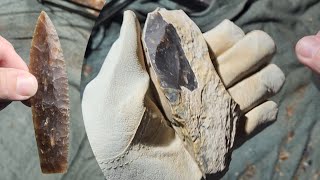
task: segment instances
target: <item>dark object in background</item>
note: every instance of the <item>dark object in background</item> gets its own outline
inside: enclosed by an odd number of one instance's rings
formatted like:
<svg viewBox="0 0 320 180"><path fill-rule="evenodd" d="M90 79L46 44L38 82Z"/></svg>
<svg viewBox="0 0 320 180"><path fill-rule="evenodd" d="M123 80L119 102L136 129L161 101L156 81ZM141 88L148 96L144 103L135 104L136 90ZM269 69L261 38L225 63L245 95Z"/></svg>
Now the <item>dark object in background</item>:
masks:
<svg viewBox="0 0 320 180"><path fill-rule="evenodd" d="M94 28L98 27L104 23L108 23L114 16L136 0L110 0L105 6L105 0L38 0L41 4L46 4L60 8L73 13L76 13L85 17L95 20L97 19L96 23ZM178 3L184 11L191 13L195 13L205 11L210 5L214 3L215 0L170 0L177 3ZM97 20L98 15L99 17Z"/></svg>
<svg viewBox="0 0 320 180"><path fill-rule="evenodd" d="M113 16L114 16L119 12L120 12L126 7L133 2L137 0L112 0L106 4L101 11L99 17L96 22L94 28L96 28L106 22L109 22Z"/></svg>
<svg viewBox="0 0 320 180"><path fill-rule="evenodd" d="M111 0L111 1L107 3L101 11L101 12L98 19L97 20L94 28L96 28L101 25L105 23L109 23L114 16L118 13L123 14L122 12L125 8L136 0ZM196 13L204 11L211 5L213 4L215 0L169 0L175 2L180 5L183 10L189 13Z"/></svg>
<svg viewBox="0 0 320 180"><path fill-rule="evenodd" d="M202 11L208 8L213 0L170 0L176 2L177 2L177 3L186 7L192 10L197 11Z"/></svg>
<svg viewBox="0 0 320 180"><path fill-rule="evenodd" d="M30 72L37 78L38 84L38 91L31 99L32 114L35 133L40 161L41 169L43 173L63 173L67 171L68 167L69 128L69 120L70 112L69 103L68 82L63 54L57 33L49 17L45 12L41 12L35 29L30 52Z"/></svg>
<svg viewBox="0 0 320 180"><path fill-rule="evenodd" d="M105 3L105 0L38 0L40 3L45 4L52 6L54 6L70 12L78 14L87 18L95 20L99 15L101 10L103 7Z"/></svg>

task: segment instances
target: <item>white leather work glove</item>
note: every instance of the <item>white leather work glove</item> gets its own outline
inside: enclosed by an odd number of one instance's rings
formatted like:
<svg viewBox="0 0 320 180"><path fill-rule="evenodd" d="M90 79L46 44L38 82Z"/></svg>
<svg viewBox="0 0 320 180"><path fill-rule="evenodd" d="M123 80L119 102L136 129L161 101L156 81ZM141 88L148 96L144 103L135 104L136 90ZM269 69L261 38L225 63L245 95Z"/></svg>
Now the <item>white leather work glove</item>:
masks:
<svg viewBox="0 0 320 180"><path fill-rule="evenodd" d="M230 94L235 101L239 104L244 116L240 121L240 126L244 127L239 129L236 145L241 145L243 142L256 134L275 120L278 111L276 102L266 100L278 92L284 83L285 77L281 69L274 64L270 64L271 59L276 51L276 47L271 37L266 33L259 30L255 30L245 35L242 30L229 20L223 20L218 26L203 34L206 40L209 48L210 54L216 69Z"/></svg>
<svg viewBox="0 0 320 180"><path fill-rule="evenodd" d="M154 95L150 86L151 82L145 67L145 61L141 43L141 33L140 26L133 12L126 11L118 40L113 44L99 73L85 88L82 101L82 111L87 134L95 156L102 171L107 179L188 179L195 180L200 179L203 175L197 164L185 148L182 141L177 135L156 104ZM242 124L244 128L237 136L236 140L239 145L268 124L276 119L277 105L270 101L265 102L267 98L275 94L281 87L284 82L284 76L280 69L273 65L267 65L275 50L275 45L271 38L263 32L259 31L252 32L245 36L242 30L226 19L214 29L204 34L206 40L211 50L213 61L217 64L216 69L232 97L240 106L243 112Z"/></svg>

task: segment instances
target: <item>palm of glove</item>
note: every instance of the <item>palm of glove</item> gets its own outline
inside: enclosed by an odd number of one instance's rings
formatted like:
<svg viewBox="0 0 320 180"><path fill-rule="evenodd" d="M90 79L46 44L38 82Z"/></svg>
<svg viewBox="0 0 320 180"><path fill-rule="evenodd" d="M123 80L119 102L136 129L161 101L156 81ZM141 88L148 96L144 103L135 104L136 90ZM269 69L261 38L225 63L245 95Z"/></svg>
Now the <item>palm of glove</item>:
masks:
<svg viewBox="0 0 320 180"><path fill-rule="evenodd" d="M145 67L145 63L140 40L141 36L139 24L132 12L127 11L124 15L124 20L119 38L112 47L97 77L86 86L84 93L82 103L84 121L89 140L99 165L107 179L200 179L203 174L195 160L186 149L182 140L178 137L158 106L153 87ZM264 102L267 98L277 92L283 84L284 78L282 72L274 65L269 65L247 78L248 74L260 68L267 63L274 51L274 44L270 37L264 33L259 31L250 33L244 37L244 32L229 21L225 21L204 35L211 50L212 56L217 64L216 69L232 97L240 106L244 115L243 119L244 129L237 135L235 140L240 144L254 133L262 126L276 119L277 108L275 103L269 101ZM246 54L242 51L246 47ZM240 60L244 62L239 65Z"/></svg>

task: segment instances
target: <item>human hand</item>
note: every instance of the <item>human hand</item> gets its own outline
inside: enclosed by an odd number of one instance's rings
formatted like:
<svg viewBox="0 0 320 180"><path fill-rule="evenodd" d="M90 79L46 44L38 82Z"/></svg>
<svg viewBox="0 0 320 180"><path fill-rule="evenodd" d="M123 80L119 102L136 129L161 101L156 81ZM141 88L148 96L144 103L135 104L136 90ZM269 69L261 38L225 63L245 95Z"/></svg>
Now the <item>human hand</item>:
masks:
<svg viewBox="0 0 320 180"><path fill-rule="evenodd" d="M296 54L300 62L307 66L314 71L319 74L320 74L320 30L317 35L307 36L299 40L295 48Z"/></svg>
<svg viewBox="0 0 320 180"><path fill-rule="evenodd" d="M120 36L113 45L97 77L88 84L84 91L82 103L82 111L87 134L90 143L99 165L107 179L200 179L203 174L198 165L185 147L183 141L177 135L157 105L153 87L149 85L150 78L144 65L145 61L140 41L141 36L139 23L132 12L127 11L124 15ZM241 123L245 124L247 134L241 133L236 139L246 140L255 132L275 120L277 112L277 105L272 102L261 103L279 90L283 83L284 77L282 73L278 68L273 65L247 79L248 73L241 73L228 78L238 86L231 86L226 83L227 76L222 78L230 93L232 87L236 87L246 98L242 99L236 92L230 94L238 102L245 115ZM206 37L207 41L213 37L220 39L224 42L233 41L226 47L221 47L226 53L239 55L245 49L248 54L241 56L246 71L249 69L256 70L260 69L270 61L264 57L270 58L275 50L273 40L267 35L252 35L243 39L244 34L240 28L242 35L234 39L237 32L229 31L236 27L232 22L226 25L219 25L216 29L223 26L225 32L221 34L211 33ZM258 43L267 40L266 46L259 48ZM234 69L235 60L230 60L230 68ZM271 72L275 74L266 79L264 75ZM241 48L231 48L235 44ZM238 67L238 73L244 70ZM216 48L212 48L214 53ZM219 69L221 77L223 75Z"/></svg>
<svg viewBox="0 0 320 180"><path fill-rule="evenodd" d="M4 38L0 36L0 105L0 109L2 109L8 105L12 101L19 101L26 100L33 96L36 93L38 84L36 78L30 73L26 64L16 52L10 42L9 42Z"/></svg>

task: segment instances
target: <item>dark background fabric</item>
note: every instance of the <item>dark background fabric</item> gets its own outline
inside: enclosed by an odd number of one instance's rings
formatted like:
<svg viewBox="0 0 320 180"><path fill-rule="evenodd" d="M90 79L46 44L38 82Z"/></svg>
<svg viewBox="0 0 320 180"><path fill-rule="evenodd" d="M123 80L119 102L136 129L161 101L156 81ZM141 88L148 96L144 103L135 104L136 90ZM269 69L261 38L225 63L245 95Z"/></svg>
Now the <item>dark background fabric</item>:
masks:
<svg viewBox="0 0 320 180"><path fill-rule="evenodd" d="M171 1L165 0L138 0L126 7L136 13L142 26L148 12L152 11L158 7L163 7L169 9L184 9L204 33L209 30L225 19L229 19L233 21L246 32L258 29L267 32L274 40L277 46L277 52L272 61L282 69L286 76L286 81L281 91L272 100L279 104L279 112L277 121L261 133L247 142L233 153L230 169L222 179L320 179L320 109L319 76L314 74L310 70L299 63L294 52L294 46L299 39L306 35L316 34L320 29L320 0L314 0L234 0L215 0L208 10L201 12L195 12ZM118 38L122 20L122 11L94 31L89 43L84 64L81 91L89 81L96 76L113 42Z"/></svg>

